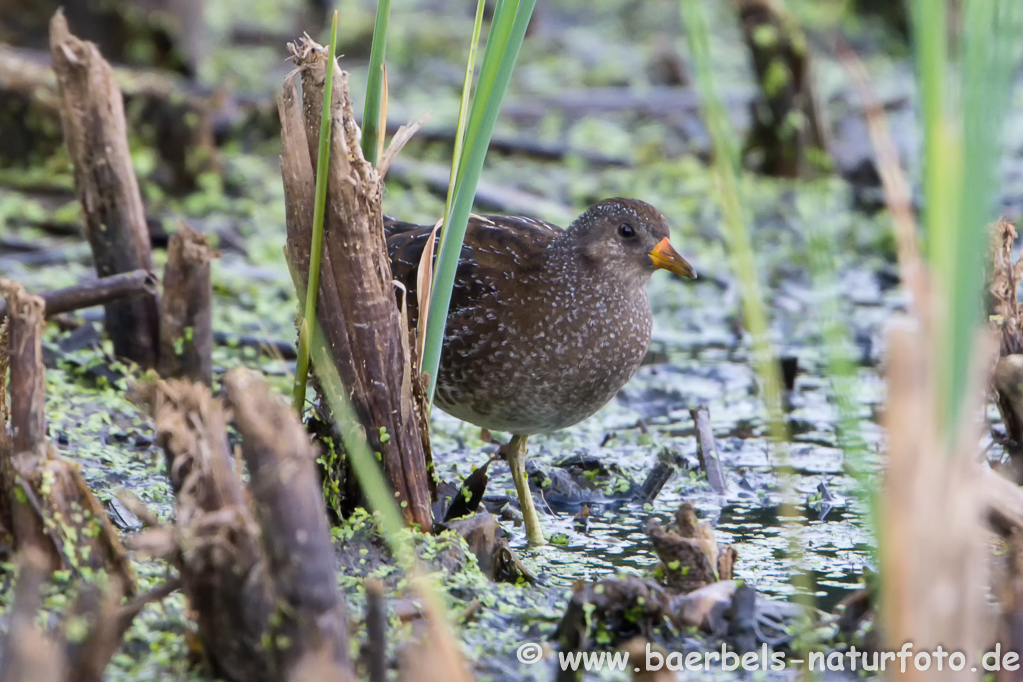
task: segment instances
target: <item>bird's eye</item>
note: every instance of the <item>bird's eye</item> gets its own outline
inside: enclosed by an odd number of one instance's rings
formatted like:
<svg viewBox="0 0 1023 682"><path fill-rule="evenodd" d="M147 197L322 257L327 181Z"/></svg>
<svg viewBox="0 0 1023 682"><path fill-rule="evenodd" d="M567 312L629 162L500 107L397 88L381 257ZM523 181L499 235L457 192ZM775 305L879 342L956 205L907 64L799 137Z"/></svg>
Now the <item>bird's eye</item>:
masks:
<svg viewBox="0 0 1023 682"><path fill-rule="evenodd" d="M636 232L634 228L627 223L624 223L619 226L618 231L619 235L623 238L628 239L634 238L636 236Z"/></svg>

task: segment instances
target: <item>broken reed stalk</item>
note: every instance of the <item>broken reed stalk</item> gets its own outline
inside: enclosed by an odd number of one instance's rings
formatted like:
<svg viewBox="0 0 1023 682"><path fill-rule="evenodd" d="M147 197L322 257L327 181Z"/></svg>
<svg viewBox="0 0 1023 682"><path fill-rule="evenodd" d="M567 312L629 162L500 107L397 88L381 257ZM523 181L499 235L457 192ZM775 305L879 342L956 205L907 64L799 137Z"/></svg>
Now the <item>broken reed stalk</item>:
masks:
<svg viewBox="0 0 1023 682"><path fill-rule="evenodd" d="M327 209L325 216L322 259L324 276L320 278L316 317L306 323L317 321L360 424L379 459L407 522L419 525L425 532L432 527L430 479L427 466L428 452L420 423L426 423L413 398L413 379L394 291L384 235L381 204L382 182L378 171L364 160L348 93L347 75L335 63L337 85L332 91L331 145ZM321 111L328 59L324 49L307 39L291 47L297 68L285 81L279 104L282 127L282 167L287 217L287 256L296 280L296 289L303 293L309 281L315 181L313 159L319 144L319 119L306 114ZM361 499L354 476L341 476L346 479L346 504L354 506ZM327 465L336 469L348 468L346 463L336 462ZM301 96L296 81L301 78Z"/></svg>
<svg viewBox="0 0 1023 682"><path fill-rule="evenodd" d="M123 100L112 69L100 54L96 46L72 36L63 13L58 10L50 24L51 49L61 103L61 117L66 143L73 163L76 190L82 206L85 229L99 276L103 277L140 269L150 271L153 267L144 210L128 146ZM131 360L146 368L156 367L158 359L159 302L154 294L106 305L106 328L117 356Z"/></svg>
<svg viewBox="0 0 1023 682"><path fill-rule="evenodd" d="M252 479L246 492L226 437L227 411L202 384L173 380L136 386L136 398L151 410L176 497L177 533L181 539L180 566L183 588L197 614L199 630L207 654L220 675L235 682L291 679L307 658L323 659L339 670L349 669L344 605L336 583L334 556L315 470L316 453L298 419L255 374L238 368L225 377L226 390L243 440L242 451Z"/></svg>
<svg viewBox="0 0 1023 682"><path fill-rule="evenodd" d="M932 346L921 327L904 324L892 330L889 336L888 382L889 390L884 422L889 444L887 468L879 501L878 552L881 577L880 625L887 649L896 650L911 641L915 651L933 651L938 644L950 651L963 651L969 661L977 661L988 641L986 633L991 631L986 595L988 556L983 525L988 484L976 462L980 426L973 418L983 394L978 385L988 358L980 352L973 366L970 409L963 411L970 426L958 429L961 437L957 443L947 443L939 426L938 373L930 351ZM932 680L935 674L908 667L909 679ZM993 344L978 343L976 347L993 349Z"/></svg>
<svg viewBox="0 0 1023 682"><path fill-rule="evenodd" d="M921 257L911 188L902 166L884 108L874 88L865 66L854 51L843 40L837 40L835 51L848 73L860 99L864 112L869 136L877 159L876 164L881 181L886 204L891 215L901 278L910 295L910 311L924 319L929 313L921 307L927 296L927 272Z"/></svg>
<svg viewBox="0 0 1023 682"><path fill-rule="evenodd" d="M11 313L9 322L8 359L10 370L11 416L12 445L14 453L35 452L46 444L45 384L41 342L44 319L45 302L40 297L28 295L18 283L0 281L0 293L4 293Z"/></svg>
<svg viewBox="0 0 1023 682"><path fill-rule="evenodd" d="M226 432L227 417L220 401L213 399L206 387L179 379L135 386L135 399L150 410L157 433L157 440L166 455L168 473L176 499L176 525L181 547L179 568L184 592L195 611L198 630L205 652L218 674L231 681L252 680L258 682L278 679L268 661L262 638L273 609L270 583L262 560L257 527L248 509L240 478L236 470Z"/></svg>
<svg viewBox="0 0 1023 682"><path fill-rule="evenodd" d="M7 359L10 369L11 407L11 437L0 436L0 488L3 508L2 519L18 548L35 548L47 556L51 570L63 568L79 573L84 569L103 570L118 578L125 592L134 592L134 575L125 551L102 506L86 485L75 463L61 457L46 437L45 382L41 343L45 303L40 297L27 295L20 284L0 280L0 292L6 296L9 308ZM0 375L0 392L5 389L6 377Z"/></svg>
<svg viewBox="0 0 1023 682"><path fill-rule="evenodd" d="M32 499L20 490L25 472L37 470L46 456L45 385L41 343L44 305L39 297L28 296L20 284L0 280L0 293L4 294L10 312L7 329L6 363L10 370L10 437L5 428L0 429L0 441L5 446L0 467L3 497L2 517L6 530L10 532L16 547L34 547L49 558L51 569L62 565L61 556L47 539L41 516L31 505ZM6 376L0 375L0 393L5 392Z"/></svg>
<svg viewBox="0 0 1023 682"><path fill-rule="evenodd" d="M205 238L181 223L176 233L170 237L163 281L163 298L161 314L159 374L166 378L185 378L212 386L212 354L213 346L211 261L216 255Z"/></svg>
<svg viewBox="0 0 1023 682"><path fill-rule="evenodd" d="M69 287L39 293L45 304L45 313L46 317L145 295L155 295L158 291L156 274L151 271L141 270L134 270L129 272L95 279ZM7 315L6 301L0 299L0 322Z"/></svg>
<svg viewBox="0 0 1023 682"><path fill-rule="evenodd" d="M337 585L334 553L316 466L317 448L311 444L302 423L291 410L276 397L265 383L253 373L239 369L229 372L225 379L229 403L243 440L242 453L251 478L249 486L262 532L263 547L267 555L270 578L278 598L278 612L272 636L292 643L279 649L281 669L293 670L306 655L325 655L339 668L349 667L347 622L344 603Z"/></svg>
<svg viewBox="0 0 1023 682"><path fill-rule="evenodd" d="M764 101L752 103L754 124L751 129L747 146L763 154L762 171L769 175L790 178L806 177L827 164L827 127L813 88L811 62L808 41L796 18L775 0L733 0L738 12L745 40Z"/></svg>

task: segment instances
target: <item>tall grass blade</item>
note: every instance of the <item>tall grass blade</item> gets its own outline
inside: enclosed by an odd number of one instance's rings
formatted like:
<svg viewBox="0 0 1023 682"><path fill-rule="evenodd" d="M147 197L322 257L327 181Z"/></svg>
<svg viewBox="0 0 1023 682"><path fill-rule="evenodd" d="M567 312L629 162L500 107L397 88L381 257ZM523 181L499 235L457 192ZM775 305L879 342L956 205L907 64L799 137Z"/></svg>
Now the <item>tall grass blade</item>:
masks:
<svg viewBox="0 0 1023 682"><path fill-rule="evenodd" d="M365 159L371 164L376 166L385 130L381 122L386 75L384 66L390 11L390 0L379 0L375 22L372 42L363 121L362 149Z"/></svg>
<svg viewBox="0 0 1023 682"><path fill-rule="evenodd" d="M459 175L462 150L464 145L475 65L486 0L478 0L477 5L472 36L463 85L455 137L448 191L446 197L443 219L445 225L448 221L455 192L456 185L455 181Z"/></svg>
<svg viewBox="0 0 1023 682"><path fill-rule="evenodd" d="M997 170L1007 109L1012 91L1012 78L1019 64L1019 37L1023 31L1023 4L1016 0L979 0L963 3L963 43L961 52L962 150L956 158L960 161L958 213L953 213L954 224L941 243L942 260L935 278L945 286L941 294L948 303L948 314L940 317L938 366L944 368L941 422L946 426L948 439L955 439L963 422L962 413L966 401L967 385L978 328L982 321L985 261L989 240L985 227L998 216L992 215L998 186ZM943 150L928 150L928 160L934 160Z"/></svg>
<svg viewBox="0 0 1023 682"><path fill-rule="evenodd" d="M746 328L752 336L754 361L763 386L763 395L773 438L780 444L787 441L787 430L781 410L781 381L780 372L769 337L768 319L762 298L757 266L749 233L738 177L739 160L738 137L731 128L730 120L714 85L711 70L707 24L701 0L681 0L681 8L696 74L696 83L704 108L704 116L714 149L714 174L732 272L739 282Z"/></svg>
<svg viewBox="0 0 1023 682"><path fill-rule="evenodd" d="M484 161L505 94L535 5L537 0L498 0L486 45L476 91L473 97L466 129L465 142L458 164L458 176L452 178L454 193L450 212L443 229L429 308L429 318L423 356L423 367L429 378L428 397L432 403L453 284L462 244Z"/></svg>
<svg viewBox="0 0 1023 682"><path fill-rule="evenodd" d="M388 97L389 93L387 76L386 61L383 65L382 88L382 98L378 120L378 130L383 132L378 134L377 155L377 163L381 158L384 151L384 146L386 127L388 108Z"/></svg>
<svg viewBox="0 0 1023 682"><path fill-rule="evenodd" d="M316 188L309 272L303 318L299 325L298 352L293 390L293 407L300 416L303 412L309 369L309 321L315 321L322 258L323 228L325 216L331 134L331 107L337 31L337 11L333 16L328 52L328 65L324 88L316 176Z"/></svg>
<svg viewBox="0 0 1023 682"><path fill-rule="evenodd" d="M794 519L800 516L791 502L794 493L791 472L788 462L788 430L782 410L782 386L779 366L769 336L769 326L739 181L739 152L736 135L714 85L711 69L708 27L701 0L679 0L696 75L696 84L704 109L704 119L710 135L714 152L714 175L732 274L738 281L743 307L745 325L752 338L754 365L759 376L771 437L774 443L783 495L779 510L781 518ZM798 569L803 562L803 546L797 524L789 521L785 526L788 538L786 552L796 563ZM797 598L812 605L814 595L806 570L795 570L792 581L798 592ZM793 646L798 651L805 650L814 644L803 639L813 637L811 628L807 625L799 630L807 634L794 641Z"/></svg>
<svg viewBox="0 0 1023 682"><path fill-rule="evenodd" d="M846 471L856 482L857 495L866 508L869 528L876 532L878 499L876 481L870 470L867 459L869 451L860 426L860 416L856 398L858 383L858 369L854 357L855 346L849 334L848 316L840 291L840 283L836 275L838 269L837 236L829 221L819 219L812 208L800 206L800 213L808 241L807 246L813 289L816 294L814 309L821 330L826 370L838 415L837 430L837 442L843 451Z"/></svg>

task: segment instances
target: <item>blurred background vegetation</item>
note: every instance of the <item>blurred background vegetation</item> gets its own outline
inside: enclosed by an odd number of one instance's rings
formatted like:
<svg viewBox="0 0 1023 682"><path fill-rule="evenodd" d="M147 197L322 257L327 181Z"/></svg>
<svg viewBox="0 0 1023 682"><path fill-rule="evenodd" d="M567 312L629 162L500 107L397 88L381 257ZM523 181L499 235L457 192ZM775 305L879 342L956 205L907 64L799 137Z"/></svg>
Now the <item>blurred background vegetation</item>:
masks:
<svg viewBox="0 0 1023 682"><path fill-rule="evenodd" d="M782 126L767 100L788 76L757 62L748 46L779 39L761 28L748 35L734 3L625 0L547 0L535 9L486 159L474 211L526 214L565 225L584 207L607 196L634 196L656 205L673 225L673 240L701 274L694 286L656 277L651 290L657 324L651 356L635 381L593 420L538 441L539 477L570 455L596 454L624 489L641 478L662 450L694 460L695 433L687 409L707 405L735 493L721 500L696 476L673 481L655 503L642 508L609 506L581 531L568 514L555 520L554 550L527 560L557 589L546 595L501 592L512 612L480 617L463 634L481 675L514 680L523 674L494 632L512 627L517 639L546 636L563 611L572 581L648 570L656 561L641 532L647 518L667 518L684 498L716 522L718 537L739 549L738 575L771 596L810 596L826 611L859 587L876 563L874 528L865 520L882 466L886 323L914 308L903 284L905 276L862 96L844 54L856 53L891 131L890 143L910 182L912 208L924 210L919 234L935 285L932 370L939 368L929 396L944 416L933 443L955 434L982 309L984 226L1001 215L1015 221L1023 211L1023 126L1018 47L996 29L1020 25L1007 3L985 15L971 3L953 3L948 13L923 13L926 4L860 0L787 0L786 16L809 57L807 78L819 119L793 118L798 129L820 128L795 171L780 165L769 132ZM216 330L285 346L293 341L297 302L282 251L284 225L275 98L288 71L285 44L306 32L325 43L333 3L295 0L177 0L104 3L102 13L74 13L84 2L65 4L74 32L99 43L104 55L119 65L132 127L132 151L155 244L183 220L218 241L223 255L214 270ZM41 290L72 284L92 269L76 235L78 214L67 157L46 93L47 23L57 3L8 0L0 11L0 273ZM432 115L386 176L385 213L429 225L443 216L475 1L394 0L387 44L387 129ZM89 374L104 354L103 347L67 350L49 380L59 408L54 420L93 482L126 484L162 513L170 513L166 485L153 479L162 463L145 455L125 459L109 434L146 435L132 409ZM339 2L337 49L359 111L366 89L377 2ZM485 460L478 431L439 415L433 435L438 474L456 482ZM258 367L286 393L293 372L289 358L224 341L216 352L217 373L239 363ZM139 650L118 663L125 674L184 667L140 650L154 640L144 628L184 617L173 601L162 618L139 619ZM1005 453L999 413L990 405L982 444L993 462ZM485 589L468 581L457 589L476 595ZM495 473L492 489L509 488L507 478ZM182 643L168 640L167 650L181 655ZM96 403L110 416L93 417Z"/></svg>

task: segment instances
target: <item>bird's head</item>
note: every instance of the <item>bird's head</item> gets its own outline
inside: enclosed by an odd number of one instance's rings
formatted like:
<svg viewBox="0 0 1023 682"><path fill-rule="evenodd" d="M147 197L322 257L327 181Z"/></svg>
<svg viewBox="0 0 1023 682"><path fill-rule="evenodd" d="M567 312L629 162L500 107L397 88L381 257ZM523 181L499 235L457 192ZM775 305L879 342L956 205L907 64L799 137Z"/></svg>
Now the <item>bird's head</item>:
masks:
<svg viewBox="0 0 1023 682"><path fill-rule="evenodd" d="M672 246L669 239L669 227L663 215L651 205L639 200L627 198L610 198L595 204L576 219L569 228L569 232L582 256L594 265L617 273L627 279L647 279L657 269L664 269L687 279L696 279L696 271Z"/></svg>

